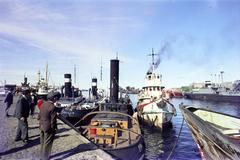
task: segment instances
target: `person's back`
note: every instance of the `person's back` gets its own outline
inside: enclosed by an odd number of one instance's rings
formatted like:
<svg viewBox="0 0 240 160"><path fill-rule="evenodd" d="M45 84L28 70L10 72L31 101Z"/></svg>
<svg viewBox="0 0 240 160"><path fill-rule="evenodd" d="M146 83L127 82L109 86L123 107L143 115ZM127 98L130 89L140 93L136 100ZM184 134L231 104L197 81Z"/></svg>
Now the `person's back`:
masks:
<svg viewBox="0 0 240 160"><path fill-rule="evenodd" d="M29 115L29 109L30 111L29 103L26 97L22 95L21 95L18 100L16 104L15 112L15 116L16 118L20 118L22 117L27 118Z"/></svg>
<svg viewBox="0 0 240 160"><path fill-rule="evenodd" d="M44 101L41 107L39 117L40 129L45 132L49 131L51 129L56 129L56 116L55 107L53 103L49 101L46 101L45 103Z"/></svg>
<svg viewBox="0 0 240 160"><path fill-rule="evenodd" d="M54 103L59 99L60 95L60 93L58 92L51 92L53 93L49 93L47 97L48 101L42 103L41 107L40 108L39 118L40 130L40 135L41 151L40 149L41 155L41 159L46 160L48 160L51 153L52 146L53 142L57 127L57 119L56 121L57 116L56 107L55 109Z"/></svg>

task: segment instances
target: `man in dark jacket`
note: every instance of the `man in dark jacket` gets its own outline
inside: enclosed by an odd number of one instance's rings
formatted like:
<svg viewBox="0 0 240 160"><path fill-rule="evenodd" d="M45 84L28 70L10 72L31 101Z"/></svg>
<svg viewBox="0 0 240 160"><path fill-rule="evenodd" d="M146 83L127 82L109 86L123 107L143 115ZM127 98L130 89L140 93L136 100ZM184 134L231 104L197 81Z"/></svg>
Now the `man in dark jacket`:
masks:
<svg viewBox="0 0 240 160"><path fill-rule="evenodd" d="M7 94L5 98L4 102L6 105L5 114L6 112L6 117L10 116L9 115L8 112L10 107L13 102L13 89L10 89Z"/></svg>
<svg viewBox="0 0 240 160"><path fill-rule="evenodd" d="M33 119L34 117L35 106L37 105L37 98L36 91L34 88L31 93L31 98L30 109L30 113L32 117Z"/></svg>
<svg viewBox="0 0 240 160"><path fill-rule="evenodd" d="M15 115L15 116L18 120L18 125L17 130L16 137L15 141L18 141L22 139L24 143L27 143L28 141L28 123L27 119L29 115L30 108L28 98L30 95L30 90L28 89L26 89L22 91L22 96L21 94L16 104Z"/></svg>
<svg viewBox="0 0 240 160"><path fill-rule="evenodd" d="M55 134L57 127L57 122L56 117L57 119L57 114L56 109L54 103L59 99L61 94L58 92L51 92L53 93L49 93L47 97L48 100L41 105L39 117L40 129L41 130L40 134L41 152L41 156L43 160L48 160L51 153L52 146Z"/></svg>

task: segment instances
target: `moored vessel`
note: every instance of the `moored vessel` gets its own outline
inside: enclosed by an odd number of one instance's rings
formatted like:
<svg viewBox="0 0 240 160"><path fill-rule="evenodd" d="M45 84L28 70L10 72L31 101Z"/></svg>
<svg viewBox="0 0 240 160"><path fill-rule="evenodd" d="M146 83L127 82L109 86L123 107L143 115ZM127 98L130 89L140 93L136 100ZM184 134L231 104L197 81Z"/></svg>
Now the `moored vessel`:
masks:
<svg viewBox="0 0 240 160"><path fill-rule="evenodd" d="M111 61L110 86L110 97L104 101L96 103L99 107L99 111L89 113L80 120L77 124L81 123L83 120L85 125L80 125L79 129L84 136L99 147L113 156L118 159L129 160L134 160L143 159L145 151L145 146L136 114L134 115L133 108L129 98L127 96L119 100L119 84L118 86L119 78L119 60L115 59Z"/></svg>
<svg viewBox="0 0 240 160"><path fill-rule="evenodd" d="M239 129L240 125L240 118L233 116L217 112L212 111L205 109L197 108L193 106L185 106L181 104L180 107L181 111L188 126L196 143L197 143L201 153L202 159L214 159L212 160L219 159L240 159L240 133Z"/></svg>
<svg viewBox="0 0 240 160"><path fill-rule="evenodd" d="M148 71L145 77L146 84L142 89L139 94L139 98L136 109L140 120L148 124L148 125L156 127L162 130L164 126L166 126L171 123L171 118L172 120L173 115L176 115L176 110L173 104L171 104L168 100L168 99L163 92L164 87L162 85L162 76L156 73L155 72L154 68L156 65L153 57L152 67ZM151 56L154 57L154 53L153 50Z"/></svg>
<svg viewBox="0 0 240 160"><path fill-rule="evenodd" d="M184 93L184 97L188 99L204 100L209 101L207 100L214 101L224 102L233 103L239 103L240 101L240 80L237 80L233 83L232 88L232 89L224 87L220 85L209 83L207 83L208 81L205 82L205 86L202 88L198 89L194 89L190 92L188 92Z"/></svg>

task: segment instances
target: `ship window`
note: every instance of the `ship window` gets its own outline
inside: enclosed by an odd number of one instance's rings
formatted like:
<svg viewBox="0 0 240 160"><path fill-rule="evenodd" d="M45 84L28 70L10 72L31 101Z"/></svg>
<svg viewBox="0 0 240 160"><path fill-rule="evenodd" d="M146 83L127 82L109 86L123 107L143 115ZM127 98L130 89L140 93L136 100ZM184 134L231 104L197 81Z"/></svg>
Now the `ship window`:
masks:
<svg viewBox="0 0 240 160"><path fill-rule="evenodd" d="M151 80L151 76L148 76L148 79Z"/></svg>
<svg viewBox="0 0 240 160"><path fill-rule="evenodd" d="M150 88L150 91L152 91L152 88Z"/></svg>
<svg viewBox="0 0 240 160"><path fill-rule="evenodd" d="M160 87L157 87L158 92L160 89Z"/></svg>
<svg viewBox="0 0 240 160"><path fill-rule="evenodd" d="M157 76L157 79L159 79L159 76Z"/></svg>
<svg viewBox="0 0 240 160"><path fill-rule="evenodd" d="M154 86L153 88L154 92L156 89Z"/></svg>

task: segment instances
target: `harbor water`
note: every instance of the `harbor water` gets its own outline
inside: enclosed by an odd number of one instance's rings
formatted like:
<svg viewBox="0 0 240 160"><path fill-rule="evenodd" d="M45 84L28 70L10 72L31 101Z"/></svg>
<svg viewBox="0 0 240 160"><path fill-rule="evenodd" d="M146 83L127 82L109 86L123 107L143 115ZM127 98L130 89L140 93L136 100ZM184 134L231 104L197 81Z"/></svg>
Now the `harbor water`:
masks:
<svg viewBox="0 0 240 160"><path fill-rule="evenodd" d="M199 160L201 159L199 151L195 142L192 137L191 133L185 121L182 125L183 118L181 112L179 108L179 104L182 103L186 105L193 105L197 107L208 108L208 109L240 117L240 104L235 104L218 102L204 101L192 100L181 98L174 98L169 101L175 106L177 112L177 116L172 118L172 127L167 128L162 133L155 129L151 128L147 126L141 126L146 146L146 154L145 159L150 160L167 159L172 151L173 152L170 159L183 160ZM137 103L137 99L138 99L137 95L130 95L134 108ZM173 150L174 144L176 143L177 139L178 141L175 150ZM179 132L182 126L182 130L178 140L178 138Z"/></svg>

